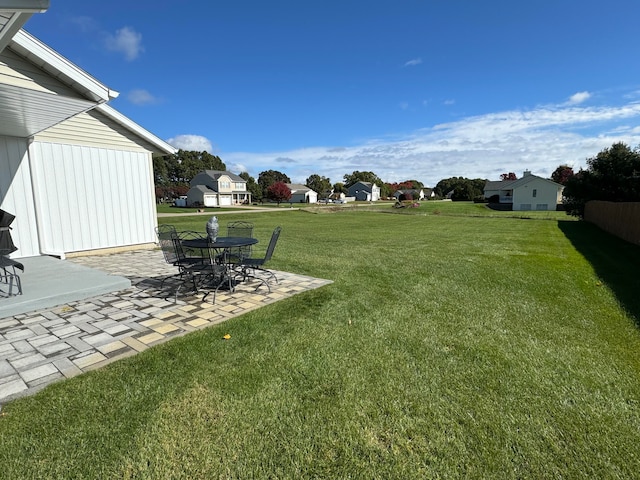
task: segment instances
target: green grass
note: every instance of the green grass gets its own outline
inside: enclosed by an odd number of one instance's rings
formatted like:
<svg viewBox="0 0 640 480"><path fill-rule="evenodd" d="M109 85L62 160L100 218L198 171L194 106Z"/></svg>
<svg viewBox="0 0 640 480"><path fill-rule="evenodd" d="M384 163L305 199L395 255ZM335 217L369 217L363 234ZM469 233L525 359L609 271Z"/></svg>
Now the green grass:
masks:
<svg viewBox="0 0 640 480"><path fill-rule="evenodd" d="M166 204L157 204L156 209L157 213L170 214L176 214L174 215L193 213L193 214L198 213L199 208L189 207L177 207L172 205ZM221 211L231 211L235 209L231 207L206 207L202 208L207 212L214 214Z"/></svg>
<svg viewBox="0 0 640 480"><path fill-rule="evenodd" d="M618 478L634 478L640 470L640 349L638 285L640 249L611 237L583 222L468 215L458 212L391 215L346 208L327 215L305 212L244 213L240 219L254 222L263 249L275 224L284 226L272 267L334 280L332 285L273 304L209 329L182 337L110 366L52 386L34 396L6 405L0 418L0 477L12 478ZM204 230L203 217L166 218L180 229ZM225 332L233 336L228 342L220 339ZM221 223L235 219L230 213Z"/></svg>

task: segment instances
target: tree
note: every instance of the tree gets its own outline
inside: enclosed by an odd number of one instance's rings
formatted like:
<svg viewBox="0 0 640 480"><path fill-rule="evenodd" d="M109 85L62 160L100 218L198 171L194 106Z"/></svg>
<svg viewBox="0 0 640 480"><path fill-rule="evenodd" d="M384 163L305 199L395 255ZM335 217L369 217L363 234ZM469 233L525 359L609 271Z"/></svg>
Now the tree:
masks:
<svg viewBox="0 0 640 480"><path fill-rule="evenodd" d="M194 176L204 170L226 170L226 166L220 158L205 151L201 152L180 150L175 154L158 157L153 159L154 181L155 185L161 189L161 194L159 199L168 199L178 196L178 191L184 191L189 189L189 184Z"/></svg>
<svg viewBox="0 0 640 480"><path fill-rule="evenodd" d="M478 197L483 195L486 180L480 179L469 179L462 177L453 177L441 180L434 189L436 195L443 197L450 193L451 193L451 199L455 201L471 201Z"/></svg>
<svg viewBox="0 0 640 480"><path fill-rule="evenodd" d="M500 179L503 181L510 180L517 180L517 176L514 172L510 172L508 173L504 173L500 175Z"/></svg>
<svg viewBox="0 0 640 480"><path fill-rule="evenodd" d="M364 182L375 184L380 187L384 184L380 179L375 173L368 171L361 172L359 171L355 171L351 174L344 174L344 183L347 188L353 185L359 181Z"/></svg>
<svg viewBox="0 0 640 480"><path fill-rule="evenodd" d="M315 174L313 174L306 179L306 186L317 192L320 198L324 198L328 196L331 191L331 183L329 178Z"/></svg>
<svg viewBox="0 0 640 480"><path fill-rule="evenodd" d="M568 214L583 217L585 204L591 200L605 200L617 202L635 202L640 201L640 151L638 147L632 149L620 141L601 151L594 157L587 160L587 170L581 170L567 180L563 194L563 202Z"/></svg>
<svg viewBox="0 0 640 480"><path fill-rule="evenodd" d="M263 193L262 189L258 183L256 183L255 179L247 172L243 172L238 175L242 178L247 182L246 185L247 190L251 193L252 198L256 201L261 201L263 197Z"/></svg>
<svg viewBox="0 0 640 480"><path fill-rule="evenodd" d="M333 189L334 193L344 193L344 194L348 193L348 191L344 183L340 182L336 182L333 186Z"/></svg>
<svg viewBox="0 0 640 480"><path fill-rule="evenodd" d="M267 188L267 198L277 202L278 206L281 202L290 200L292 196L291 190L289 188L285 183L281 181L277 181Z"/></svg>
<svg viewBox="0 0 640 480"><path fill-rule="evenodd" d="M566 185L568 179L575 175L572 167L565 165L561 165L557 167L551 175L551 180L562 185Z"/></svg>
<svg viewBox="0 0 640 480"><path fill-rule="evenodd" d="M258 182L263 192L267 192L267 189L273 184L277 182L290 183L292 182L287 175L278 171L274 170L268 170L260 173L258 177Z"/></svg>

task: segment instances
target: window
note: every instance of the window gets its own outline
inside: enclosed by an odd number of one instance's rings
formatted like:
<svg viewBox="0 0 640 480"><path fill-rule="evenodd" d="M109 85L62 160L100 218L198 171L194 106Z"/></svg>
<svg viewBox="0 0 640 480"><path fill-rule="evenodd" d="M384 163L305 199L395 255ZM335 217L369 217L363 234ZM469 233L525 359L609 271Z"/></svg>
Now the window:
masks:
<svg viewBox="0 0 640 480"><path fill-rule="evenodd" d="M243 182L236 182L234 186L235 190L245 190L245 183Z"/></svg>
<svg viewBox="0 0 640 480"><path fill-rule="evenodd" d="M230 182L228 181L219 181L219 187L225 189L229 189L230 187Z"/></svg>
<svg viewBox="0 0 640 480"><path fill-rule="evenodd" d="M536 204L536 210L548 210L548 204Z"/></svg>
<svg viewBox="0 0 640 480"><path fill-rule="evenodd" d="M534 198L537 197L537 189L533 189L532 194L532 195Z"/></svg>

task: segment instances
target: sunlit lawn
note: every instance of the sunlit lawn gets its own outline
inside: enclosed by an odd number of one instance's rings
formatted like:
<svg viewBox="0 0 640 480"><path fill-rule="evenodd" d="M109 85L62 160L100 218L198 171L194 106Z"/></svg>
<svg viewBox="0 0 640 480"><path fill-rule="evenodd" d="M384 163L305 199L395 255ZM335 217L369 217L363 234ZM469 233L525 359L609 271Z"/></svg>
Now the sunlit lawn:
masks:
<svg viewBox="0 0 640 480"><path fill-rule="evenodd" d="M416 214L389 214L349 208L316 215L305 211L243 214L241 218L255 223L261 249L277 223L284 228L271 267L334 280L332 285L290 298L214 327L182 337L102 369L49 387L35 396L6 405L0 418L0 478L632 478L640 472L640 335L637 324L640 305L630 292L639 290L640 250L563 215L557 220L463 215L462 211L435 212L429 207ZM205 216L160 219L181 229L204 230ZM222 226L235 218L231 213L220 219ZM588 259L605 259L592 267Z"/></svg>

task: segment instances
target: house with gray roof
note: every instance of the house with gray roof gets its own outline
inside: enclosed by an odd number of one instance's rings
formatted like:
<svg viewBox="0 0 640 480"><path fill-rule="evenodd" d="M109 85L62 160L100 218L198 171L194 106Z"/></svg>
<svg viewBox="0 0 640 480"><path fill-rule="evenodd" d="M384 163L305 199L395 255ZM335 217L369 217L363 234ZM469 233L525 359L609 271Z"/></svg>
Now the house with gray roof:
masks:
<svg viewBox="0 0 640 480"><path fill-rule="evenodd" d="M245 180L241 177L228 171L210 170L206 170L199 173L191 180L190 184L191 188L187 193L187 206L192 207L204 206L208 207L231 206L251 203L251 194L247 189Z"/></svg>
<svg viewBox="0 0 640 480"><path fill-rule="evenodd" d="M380 199L380 187L372 183L368 182L359 181L349 187L348 188L348 196L356 199L354 200L367 201L376 201Z"/></svg>
<svg viewBox="0 0 640 480"><path fill-rule="evenodd" d="M515 180L493 181L487 181L484 188L484 198L490 201L497 200L495 203L507 206L511 204L512 210L516 211L537 210L556 210L558 205L562 202L563 185L541 177L532 174L527 169L524 173L522 178Z"/></svg>
<svg viewBox="0 0 640 480"><path fill-rule="evenodd" d="M307 186L302 184L286 184L291 191L292 195L290 202L295 203L317 203L318 197L318 193L311 189Z"/></svg>

